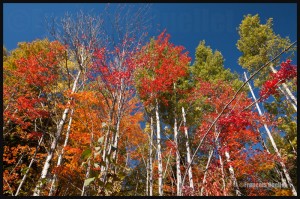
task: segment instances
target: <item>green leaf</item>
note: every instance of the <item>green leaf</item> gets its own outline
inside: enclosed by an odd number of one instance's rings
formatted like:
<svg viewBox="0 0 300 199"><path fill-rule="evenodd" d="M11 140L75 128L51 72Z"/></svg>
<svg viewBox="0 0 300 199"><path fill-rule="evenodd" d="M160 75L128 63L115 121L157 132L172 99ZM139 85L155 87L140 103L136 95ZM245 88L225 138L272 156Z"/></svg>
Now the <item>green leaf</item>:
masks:
<svg viewBox="0 0 300 199"><path fill-rule="evenodd" d="M85 160L89 158L91 155L91 149L88 149L84 151L81 156L81 159Z"/></svg>
<svg viewBox="0 0 300 199"><path fill-rule="evenodd" d="M84 181L84 186L88 186L93 180L94 182L95 177L91 178L89 178Z"/></svg>

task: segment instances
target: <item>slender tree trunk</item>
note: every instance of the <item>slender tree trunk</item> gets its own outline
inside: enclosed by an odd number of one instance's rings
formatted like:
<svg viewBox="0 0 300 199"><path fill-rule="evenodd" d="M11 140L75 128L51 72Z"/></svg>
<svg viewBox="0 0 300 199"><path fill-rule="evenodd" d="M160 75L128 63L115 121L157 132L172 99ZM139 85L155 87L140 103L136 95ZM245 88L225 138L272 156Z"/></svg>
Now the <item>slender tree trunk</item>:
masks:
<svg viewBox="0 0 300 199"><path fill-rule="evenodd" d="M123 96L122 98L123 88L123 78L122 80L121 87L120 91L119 98L117 105L117 118L116 131L114 139L114 143L115 151L113 153L113 160L117 159L116 158L118 145L118 141L120 129L121 117L122 111L121 113L122 106L122 102Z"/></svg>
<svg viewBox="0 0 300 199"><path fill-rule="evenodd" d="M178 145L178 138L177 121L176 116L175 114L174 125L174 140L176 148L176 170L177 186L177 196L181 196L181 179L180 162L180 157Z"/></svg>
<svg viewBox="0 0 300 199"><path fill-rule="evenodd" d="M91 164L91 160L89 157L87 170L86 174L85 179L88 179L90 174ZM84 186L84 184L82 188L81 196L87 196L87 192L88 186Z"/></svg>
<svg viewBox="0 0 300 199"><path fill-rule="evenodd" d="M26 171L20 183L14 196L18 196L19 193L26 179L30 169L32 165L35 160L36 155L39 148L43 140L44 134L40 139L36 148L36 150L32 158Z"/></svg>
<svg viewBox="0 0 300 199"><path fill-rule="evenodd" d="M72 109L70 115L70 117L68 125L65 139L64 144L62 148L61 153L59 155L57 163L57 167L61 166L64 153L64 149L67 145L69 137L72 121L72 116L74 112L74 109ZM51 187L49 192L49 196L52 196L53 194L56 190L56 186L55 184L57 180L57 174L54 174L51 185Z"/></svg>
<svg viewBox="0 0 300 199"><path fill-rule="evenodd" d="M292 104L296 112L297 110L297 100L288 87L285 83L282 83L283 89L284 87L285 92L282 93L286 96L287 100L289 97L292 101ZM277 71L273 66L271 63L270 67L273 73L276 73Z"/></svg>
<svg viewBox="0 0 300 199"><path fill-rule="evenodd" d="M51 144L50 150L46 158L41 174L40 178L34 190L33 196L39 196L40 194L41 189L44 183L44 179L46 179L48 172L50 167L51 161L53 158L54 152L56 148L57 144L58 141L61 135L62 130L69 111L70 109L68 106L64 111L61 119L57 127L57 130L54 138ZM81 72L82 71L79 71L74 82L72 90L72 93L74 93L76 89L77 85ZM67 104L70 105L72 98L70 98Z"/></svg>
<svg viewBox="0 0 300 199"><path fill-rule="evenodd" d="M149 195L152 196L153 194L153 169L152 162L153 162L152 158L152 154L153 138L154 129L153 118L151 114L150 121L150 136L149 153L149 183L150 181L149 186Z"/></svg>
<svg viewBox="0 0 300 199"><path fill-rule="evenodd" d="M88 161L88 165L86 174L86 178L85 179L89 178L90 172L92 166L91 163L91 158L94 156L90 156L92 157L89 157ZM86 186L83 184L81 196L87 196L88 194L87 192L89 188L89 186ZM90 149L92 149L94 147L93 144L94 139L93 128L92 129L90 137Z"/></svg>
<svg viewBox="0 0 300 199"><path fill-rule="evenodd" d="M214 148L212 147L209 153L208 161L207 162L204 175L202 183L203 185L201 189L200 194L202 197L204 190L204 186L206 182L206 178L208 169L211 162L211 161L213 154ZM215 133L215 138L214 142L217 143L217 147L218 145L218 138L220 134L220 132L217 132L217 126L215 126L215 130L216 134Z"/></svg>
<svg viewBox="0 0 300 199"><path fill-rule="evenodd" d="M265 123L264 125L265 129L273 147L276 154L279 158L280 162L280 166L281 165L288 184L291 189L294 196L297 196L297 192L292 182L292 180L283 161L280 154L276 144L270 131L267 125ZM248 85L249 87L254 100L256 101L256 99L255 95L252 89L250 84L248 82ZM259 115L262 116L262 113L260 108L257 102L256 103L256 105ZM246 80L247 82L247 77L246 73L244 73Z"/></svg>
<svg viewBox="0 0 300 199"><path fill-rule="evenodd" d="M230 163L231 162L229 153L226 149L225 154L225 156L227 161L229 164L229 170L233 184L233 185L235 189L236 193L237 196L241 196L241 192L240 192L237 180L235 176L234 170Z"/></svg>
<svg viewBox="0 0 300 199"><path fill-rule="evenodd" d="M283 93L288 101L292 106L295 111L297 112L297 105L294 104L294 103L288 95L281 87L282 86L278 86L278 88L281 92L282 93Z"/></svg>
<svg viewBox="0 0 300 199"><path fill-rule="evenodd" d="M289 140L291 139L288 139L289 143L291 146L294 154L297 155L297 152L294 147L291 141Z"/></svg>
<svg viewBox="0 0 300 199"><path fill-rule="evenodd" d="M222 179L223 187L223 193L225 197L227 195L226 188L225 177L224 166L221 155L219 153L219 159L221 170Z"/></svg>
<svg viewBox="0 0 300 199"><path fill-rule="evenodd" d="M279 176L280 176L283 188L284 187L288 187L285 179L283 176L282 172L276 167L278 166L275 166L275 170L278 175ZM264 149L265 150L266 150L269 155L270 153L270 152L267 147L264 140L263 139L261 133L259 134L259 138L261 142ZM259 132L260 132L258 128L257 130Z"/></svg>
<svg viewBox="0 0 300 199"><path fill-rule="evenodd" d="M165 170L163 176L163 181L165 178L165 174L166 176L168 165L169 167L169 162L171 155L172 149L171 149L168 155L167 162L165 168Z"/></svg>
<svg viewBox="0 0 300 199"><path fill-rule="evenodd" d="M145 195L148 196L149 194L149 158L147 159L146 170L146 182Z"/></svg>
<svg viewBox="0 0 300 199"><path fill-rule="evenodd" d="M206 165L203 179L202 183L202 187L200 192L200 196L203 196L204 187L206 183L206 179L207 173L211 160L211 157L212 159L214 149L212 148L209 153L209 155L208 160Z"/></svg>
<svg viewBox="0 0 300 199"><path fill-rule="evenodd" d="M102 182L105 182L106 176L107 171L109 166L109 162L107 157L108 153L108 150L106 149L110 149L111 145L110 147L111 144L109 140L111 124L113 119L113 112L115 104L115 101L113 101L113 103L109 112L109 120L107 126L108 129L107 130L104 139L104 146L103 150L102 161L105 161L105 166L101 166L101 178L100 178Z"/></svg>
<svg viewBox="0 0 300 199"><path fill-rule="evenodd" d="M182 113L184 125L184 131L186 139L186 143L187 157L187 165L190 165L191 163L191 152L189 144L188 130L186 122L186 115L184 107L182 107ZM193 173L192 175L192 167L191 165L188 169L189 181L190 188L191 188L194 193ZM192 195L193 197L193 194Z"/></svg>
<svg viewBox="0 0 300 199"><path fill-rule="evenodd" d="M163 196L163 189L162 174L163 170L162 165L161 145L161 140L160 123L159 110L158 105L158 101L156 98L156 110L155 108L156 115L157 133L157 144L158 162L158 188L159 196Z"/></svg>

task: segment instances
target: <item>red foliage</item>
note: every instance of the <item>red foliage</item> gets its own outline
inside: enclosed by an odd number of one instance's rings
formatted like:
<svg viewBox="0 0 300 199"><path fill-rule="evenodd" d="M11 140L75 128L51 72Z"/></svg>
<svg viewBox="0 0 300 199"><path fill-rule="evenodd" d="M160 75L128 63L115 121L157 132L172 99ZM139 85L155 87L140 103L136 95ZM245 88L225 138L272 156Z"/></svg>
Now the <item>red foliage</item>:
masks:
<svg viewBox="0 0 300 199"><path fill-rule="evenodd" d="M187 76L187 70L188 64L191 59L188 55L188 52L183 52L185 47L181 46L176 46L169 42L170 35L165 33L167 31L163 31L153 42L145 46L137 55L136 64L139 68L143 70L145 74L142 74L142 76L139 80L140 82L138 88L141 99L147 99L146 102L150 102L156 98L161 97L161 93L171 92L173 88L173 84L181 77Z"/></svg>
<svg viewBox="0 0 300 199"><path fill-rule="evenodd" d="M280 66L281 66L280 70L278 72L274 73L271 74L271 79L266 81L263 85L261 90L260 92L261 100L266 100L270 95L274 95L278 94L278 90L277 89L279 85L286 82L286 81L294 78L297 77L297 66L289 64L291 63L291 60L287 60L286 62L282 62Z"/></svg>

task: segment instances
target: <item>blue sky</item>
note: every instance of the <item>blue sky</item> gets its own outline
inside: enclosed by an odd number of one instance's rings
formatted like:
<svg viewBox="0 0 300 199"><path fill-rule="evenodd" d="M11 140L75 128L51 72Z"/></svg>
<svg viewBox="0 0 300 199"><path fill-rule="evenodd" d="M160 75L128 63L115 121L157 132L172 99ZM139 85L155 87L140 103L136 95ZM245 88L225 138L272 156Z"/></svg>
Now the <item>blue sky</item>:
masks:
<svg viewBox="0 0 300 199"><path fill-rule="evenodd" d="M153 27L148 31L150 36L157 36L165 27L171 35L171 41L177 45L182 45L190 52L190 56L194 58L195 49L201 40L205 40L207 45L210 45L212 49L218 49L223 55L225 59L225 67L242 74L243 70L238 66L237 61L240 54L236 47L236 43L239 37L237 29L245 14L259 14L262 22L265 23L268 18L272 17L274 21L274 28L275 32L283 37L289 36L292 42L296 40L297 26L297 3L229 3L185 3L157 3L151 4L150 15L153 18L151 23ZM42 26L45 16L54 16L59 17L63 16L65 12L74 13L80 10L87 11L93 10L94 13L100 13L104 10L105 4L79 3L64 3L60 4L56 3L48 4L50 3L3 3L4 29L4 45L9 50L16 48L18 42L26 41L30 42L38 38L45 38L47 35L46 29Z"/></svg>

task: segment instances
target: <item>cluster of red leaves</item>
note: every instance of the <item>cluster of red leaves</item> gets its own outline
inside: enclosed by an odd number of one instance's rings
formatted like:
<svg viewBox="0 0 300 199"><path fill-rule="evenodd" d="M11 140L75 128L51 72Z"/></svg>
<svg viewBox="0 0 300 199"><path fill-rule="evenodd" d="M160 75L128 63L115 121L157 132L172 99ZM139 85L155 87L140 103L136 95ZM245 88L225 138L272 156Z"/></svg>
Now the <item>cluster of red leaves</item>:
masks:
<svg viewBox="0 0 300 199"><path fill-rule="evenodd" d="M271 78L271 79L266 81L263 85L261 90L260 92L261 100L265 100L271 95L276 95L278 94L278 90L277 89L279 85L286 82L286 81L294 78L297 77L297 66L293 65L291 65L291 60L287 60L286 62L282 62L280 66L281 66L280 70L278 72L270 74Z"/></svg>
<svg viewBox="0 0 300 199"><path fill-rule="evenodd" d="M192 188L186 185L182 187L182 196L193 196L194 193Z"/></svg>
<svg viewBox="0 0 300 199"><path fill-rule="evenodd" d="M177 147L174 141L168 140L164 143L166 144L166 150L167 148L169 152L170 150L172 155L176 155Z"/></svg>
<svg viewBox="0 0 300 199"><path fill-rule="evenodd" d="M43 133L39 132L31 131L33 132L28 133L28 138L31 139L40 139L38 138L42 137Z"/></svg>
<svg viewBox="0 0 300 199"><path fill-rule="evenodd" d="M27 57L23 57L15 61L17 68L16 75L21 77L25 77L25 82L30 86L44 87L52 83L56 79L58 75L57 70L58 65L62 58L65 52L64 46L60 45L55 41L50 43L49 49L45 50L42 50L36 54L34 53L29 54Z"/></svg>
<svg viewBox="0 0 300 199"><path fill-rule="evenodd" d="M5 99L10 97L8 106L9 108L5 110L3 114L6 121L10 120L16 124L18 124L24 129L29 127L34 119L49 117L49 112L40 105L47 100L39 94L48 92L52 85L55 83L58 76L59 64L65 54L65 47L58 42L55 41L50 43L47 47L42 49L37 52L30 50L30 44L28 44L29 51L14 62L14 68L11 72L11 75L9 81L15 82L14 87L15 91L11 93L9 86L5 86Z"/></svg>
<svg viewBox="0 0 300 199"><path fill-rule="evenodd" d="M218 120L218 126L222 128L224 132L229 130L229 127L231 131L237 131L241 129L243 129L250 125L250 121L249 118L251 117L251 113L250 111L246 111L240 112L241 111L232 110L230 114L228 116L226 115L222 117Z"/></svg>
<svg viewBox="0 0 300 199"><path fill-rule="evenodd" d="M180 77L184 77L187 73L187 66L191 59L188 55L188 52L183 52L185 47L181 46L176 46L169 42L170 35L165 33L167 31L163 31L153 43L150 43L143 48L137 55L136 64L138 68L142 69L143 73L139 80L140 82L138 87L139 93L141 98L149 102L154 99L159 97L161 93L171 92L173 88L173 83L177 81Z"/></svg>

